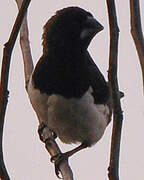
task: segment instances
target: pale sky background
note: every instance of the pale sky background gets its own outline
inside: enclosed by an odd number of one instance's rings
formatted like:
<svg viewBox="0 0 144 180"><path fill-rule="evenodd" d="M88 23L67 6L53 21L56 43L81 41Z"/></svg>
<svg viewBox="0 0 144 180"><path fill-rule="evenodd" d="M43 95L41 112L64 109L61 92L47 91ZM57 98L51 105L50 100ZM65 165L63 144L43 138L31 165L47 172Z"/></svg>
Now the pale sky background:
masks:
<svg viewBox="0 0 144 180"><path fill-rule="evenodd" d="M53 165L50 161L50 157L45 149L44 145L39 139L37 132L38 120L31 106L26 92L24 88L24 78L23 65L19 40L17 40L12 57L9 84L10 95L7 109L4 133L4 152L6 165L9 173L12 180L55 180L56 178ZM121 148L120 163L120 180L144 180L144 159L143 155L144 149L144 104L141 73L139 62L133 41L130 34L129 17L129 1L122 0L117 3L118 20L120 29L119 60L119 71L118 75L120 87L120 90L124 92L125 96L122 101L122 108L124 112L124 117ZM55 12L55 11L64 7L75 5L90 11L105 27L103 31L96 36L90 45L89 49L90 53L107 79L109 41L108 22L106 4L106 0L93 1L85 0L59 0L61 1L54 0L50 1L46 0L41 1L37 0L32 0L30 5L28 18L30 33L30 41L34 63L35 65L42 53L41 38L42 32L42 28L45 23ZM102 139L94 146L78 153L69 159L70 164L73 171L75 180L108 180L107 173L107 168L109 164L110 145L112 124L112 122L107 129ZM0 59L2 59L2 51L4 43L7 42L13 24L17 13L17 7L14 0L1 0L0 11L0 20L1 24L0 31ZM65 151L74 147L59 143L64 152ZM141 0L141 8L144 22L144 1Z"/></svg>

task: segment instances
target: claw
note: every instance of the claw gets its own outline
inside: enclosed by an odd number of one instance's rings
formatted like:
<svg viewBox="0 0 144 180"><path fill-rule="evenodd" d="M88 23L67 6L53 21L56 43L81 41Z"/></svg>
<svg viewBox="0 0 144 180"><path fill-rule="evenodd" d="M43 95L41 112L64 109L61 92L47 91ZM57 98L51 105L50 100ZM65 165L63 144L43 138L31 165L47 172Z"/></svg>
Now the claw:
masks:
<svg viewBox="0 0 144 180"><path fill-rule="evenodd" d="M61 163L66 160L68 159L68 154L66 153L60 153L52 157L51 158L51 162L54 163L55 167L55 173L59 179L63 179L59 176L60 172L60 168L59 168Z"/></svg>
<svg viewBox="0 0 144 180"><path fill-rule="evenodd" d="M44 128L48 127L42 122L39 126L38 128L38 132L40 140L44 142L43 132Z"/></svg>
<svg viewBox="0 0 144 180"><path fill-rule="evenodd" d="M52 157L51 158L51 162L54 163L55 167L55 172L57 176L57 177L61 179L60 175L59 177L60 169L61 168L59 168L61 163L65 161L68 161L69 156L70 157L77 152L89 146L86 144L88 143L84 142L82 144L70 151L68 151L64 153L59 153L56 155Z"/></svg>
<svg viewBox="0 0 144 180"><path fill-rule="evenodd" d="M39 125L38 130L38 132L40 140L45 143L46 143L47 138L45 136L44 129L49 127L46 126L48 125L43 124L45 123L43 122ZM56 133L52 131L51 131L53 138L56 139L57 137Z"/></svg>
<svg viewBox="0 0 144 180"><path fill-rule="evenodd" d="M55 140L57 138L57 134L54 132L52 132L52 135Z"/></svg>

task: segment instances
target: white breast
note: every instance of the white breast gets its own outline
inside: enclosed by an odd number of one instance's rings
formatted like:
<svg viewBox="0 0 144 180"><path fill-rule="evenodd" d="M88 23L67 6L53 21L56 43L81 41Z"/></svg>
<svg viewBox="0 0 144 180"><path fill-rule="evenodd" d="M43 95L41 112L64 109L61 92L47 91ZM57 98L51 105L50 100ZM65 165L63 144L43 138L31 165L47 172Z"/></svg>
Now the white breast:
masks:
<svg viewBox="0 0 144 180"><path fill-rule="evenodd" d="M102 136L107 125L108 119L109 110L107 106L103 105L96 105L94 104L94 100L89 91L80 99L72 98L71 99L67 99L59 95L51 95L48 100L48 124L51 129L54 130L61 140L66 143L73 143L86 141L89 145L91 145L97 142Z"/></svg>
<svg viewBox="0 0 144 180"><path fill-rule="evenodd" d="M46 94L41 94L39 90L34 88L32 81L32 79L30 79L28 87L28 96L29 94L30 101L38 117L40 123L42 122L46 122L48 121L47 114L48 108L47 103L49 96Z"/></svg>
<svg viewBox="0 0 144 180"><path fill-rule="evenodd" d="M49 128L54 131L61 140L66 143L74 143L86 141L91 147L91 145L96 143L102 136L104 132L107 125L108 119L109 110L107 105L96 105L94 104L94 100L91 94L91 88L86 94L85 92L84 96L80 99L75 98L67 99L62 96L54 94L49 96L45 94L41 94L39 90L34 89L31 80L29 84L28 91L29 97L34 109L35 110L40 122L42 122L46 123Z"/></svg>

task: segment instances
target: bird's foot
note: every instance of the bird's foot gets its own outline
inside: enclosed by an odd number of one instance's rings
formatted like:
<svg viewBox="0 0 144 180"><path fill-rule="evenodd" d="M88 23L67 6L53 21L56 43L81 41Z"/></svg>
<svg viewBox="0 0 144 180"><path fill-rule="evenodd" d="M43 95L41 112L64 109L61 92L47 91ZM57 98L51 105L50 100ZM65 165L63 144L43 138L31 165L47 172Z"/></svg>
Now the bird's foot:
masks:
<svg viewBox="0 0 144 180"><path fill-rule="evenodd" d="M63 161L68 161L69 156L70 157L77 152L89 146L88 145L86 142L83 142L82 144L75 148L71 150L64 153L59 153L56 155L52 157L51 158L51 162L53 162L55 166L55 172L58 178L60 178L59 174L60 172L60 167L61 163L65 162Z"/></svg>
<svg viewBox="0 0 144 180"><path fill-rule="evenodd" d="M39 126L38 128L38 132L40 140L45 143L47 141L48 137L47 138L47 133L44 132L45 129L48 128L46 124L45 126L45 123L42 122ZM52 136L55 140L57 137L56 133L52 131L51 130Z"/></svg>
<svg viewBox="0 0 144 180"><path fill-rule="evenodd" d="M38 127L38 131L39 137L42 142L45 142L44 136L43 132L44 130L47 126L42 122Z"/></svg>
<svg viewBox="0 0 144 180"><path fill-rule="evenodd" d="M62 178L59 176L60 172L60 164L63 162L68 160L69 156L70 155L66 152L67 153L60 153L52 157L51 158L51 162L54 163L55 167L55 173L60 180Z"/></svg>
<svg viewBox="0 0 144 180"><path fill-rule="evenodd" d="M40 140L44 142L43 135L43 131L47 126L42 122L38 127L38 132Z"/></svg>

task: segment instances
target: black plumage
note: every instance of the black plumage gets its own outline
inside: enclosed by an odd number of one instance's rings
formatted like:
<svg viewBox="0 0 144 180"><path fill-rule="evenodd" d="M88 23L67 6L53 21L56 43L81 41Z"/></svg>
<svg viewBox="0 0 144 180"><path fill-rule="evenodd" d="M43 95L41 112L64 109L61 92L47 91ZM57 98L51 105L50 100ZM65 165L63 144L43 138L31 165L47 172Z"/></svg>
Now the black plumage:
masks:
<svg viewBox="0 0 144 180"><path fill-rule="evenodd" d="M83 9L70 7L57 12L58 13L48 21L44 27L43 42L43 55L40 59L36 67L34 72L33 77L35 88L40 90L41 93L54 94L60 94L67 98L73 98L71 97L81 98L84 94L89 88L91 86L93 90L93 94L95 101L95 103L99 104L106 103L109 97L109 90L106 82L103 76L93 61L88 52L87 49L89 42L95 33L86 41L85 38L81 40L80 38L80 34L84 28L88 28L86 23L85 23L87 16L93 16L88 12L84 11Z"/></svg>

